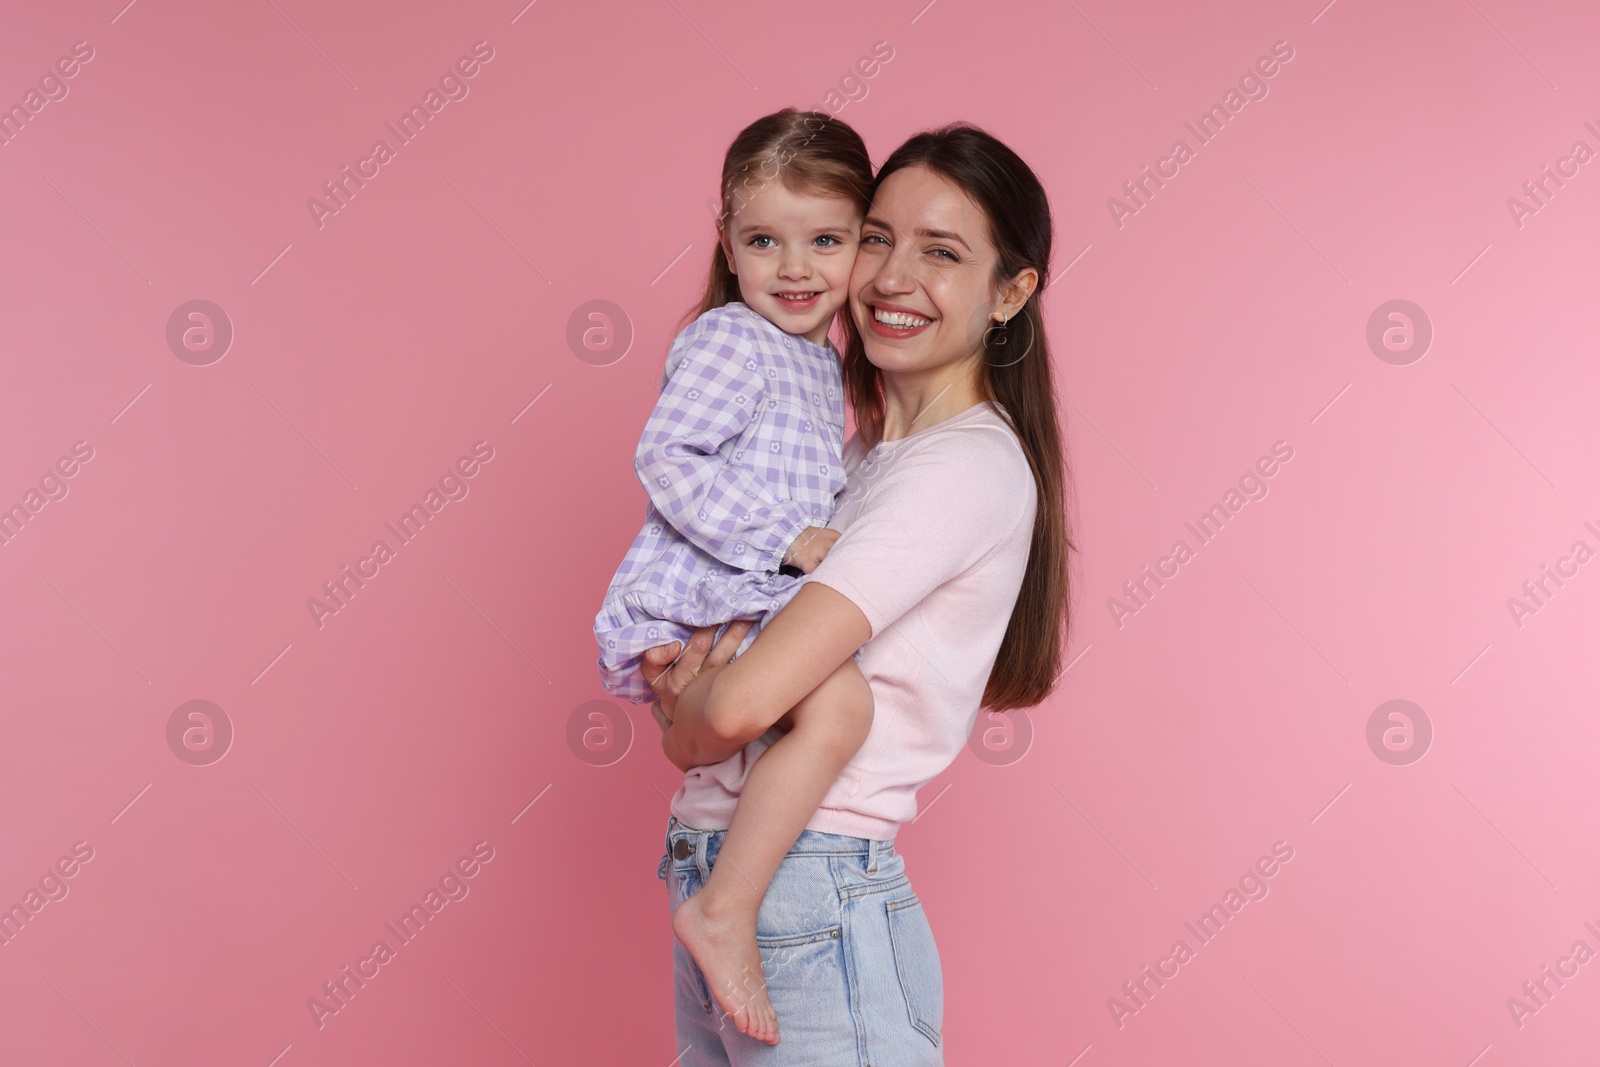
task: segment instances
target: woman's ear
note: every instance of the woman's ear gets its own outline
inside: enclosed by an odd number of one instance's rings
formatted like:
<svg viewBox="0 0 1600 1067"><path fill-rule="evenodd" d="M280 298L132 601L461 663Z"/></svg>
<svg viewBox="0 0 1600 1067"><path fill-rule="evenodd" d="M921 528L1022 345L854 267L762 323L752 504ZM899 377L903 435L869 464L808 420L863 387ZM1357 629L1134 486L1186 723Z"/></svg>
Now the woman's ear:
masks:
<svg viewBox="0 0 1600 1067"><path fill-rule="evenodd" d="M996 311L1008 320L1019 312L1037 288L1040 275L1035 268L1027 267L1012 278L1003 287L1004 294Z"/></svg>

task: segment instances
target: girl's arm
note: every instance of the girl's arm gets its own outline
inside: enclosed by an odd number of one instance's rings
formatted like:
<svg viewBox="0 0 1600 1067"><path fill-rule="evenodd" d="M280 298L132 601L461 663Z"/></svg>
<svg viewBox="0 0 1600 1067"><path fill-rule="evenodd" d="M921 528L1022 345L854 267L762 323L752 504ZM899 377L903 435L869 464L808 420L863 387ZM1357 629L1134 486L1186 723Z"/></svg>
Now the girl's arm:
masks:
<svg viewBox="0 0 1600 1067"><path fill-rule="evenodd" d="M873 635L869 621L859 608L841 593L821 583L806 583L761 631L743 654L733 661L710 662L701 647L709 648L709 640L692 639L679 664L653 683L671 723L663 737L663 748L670 760L682 769L719 762L762 734L820 684ZM672 658L667 654L653 661L654 648L645 654L653 672Z"/></svg>
<svg viewBox="0 0 1600 1067"><path fill-rule="evenodd" d="M765 370L753 355L759 340L736 312L712 313L695 320L674 342L661 395L645 427L635 457L635 473L659 513L689 541L731 567L749 570L777 571L789 547L807 526L824 526L829 516L816 516L800 502L781 498L745 466L727 461L718 449L744 431L766 406Z"/></svg>

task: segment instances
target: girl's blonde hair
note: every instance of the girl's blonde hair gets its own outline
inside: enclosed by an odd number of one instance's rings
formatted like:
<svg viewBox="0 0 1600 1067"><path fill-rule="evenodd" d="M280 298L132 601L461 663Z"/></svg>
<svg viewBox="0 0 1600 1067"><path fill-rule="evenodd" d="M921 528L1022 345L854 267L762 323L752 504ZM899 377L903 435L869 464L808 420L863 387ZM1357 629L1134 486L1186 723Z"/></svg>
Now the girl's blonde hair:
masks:
<svg viewBox="0 0 1600 1067"><path fill-rule="evenodd" d="M685 317L685 322L741 298L737 277L731 270L720 240L725 228L731 225L741 206L774 179L791 192L802 195L835 196L852 200L863 216L870 203L873 175L870 157L860 136L847 124L819 110L802 111L789 107L755 120L739 133L725 153L721 179L721 210L716 221L718 241L713 253L707 283L699 305Z"/></svg>

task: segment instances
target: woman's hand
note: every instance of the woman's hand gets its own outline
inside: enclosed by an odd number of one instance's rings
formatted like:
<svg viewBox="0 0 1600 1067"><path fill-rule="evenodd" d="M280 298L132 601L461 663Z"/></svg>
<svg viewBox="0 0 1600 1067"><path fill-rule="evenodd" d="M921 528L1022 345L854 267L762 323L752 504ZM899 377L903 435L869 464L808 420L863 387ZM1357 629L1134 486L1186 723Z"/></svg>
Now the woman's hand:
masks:
<svg viewBox="0 0 1600 1067"><path fill-rule="evenodd" d="M652 706L652 713L663 732L663 750L670 760L685 773L697 764L689 762L678 745L672 730L678 698L700 674L727 665L752 625L752 620L735 620L729 624L721 639L713 647L712 642L717 626L707 626L696 629L680 655L678 641L647 649L643 656L643 672L659 698Z"/></svg>

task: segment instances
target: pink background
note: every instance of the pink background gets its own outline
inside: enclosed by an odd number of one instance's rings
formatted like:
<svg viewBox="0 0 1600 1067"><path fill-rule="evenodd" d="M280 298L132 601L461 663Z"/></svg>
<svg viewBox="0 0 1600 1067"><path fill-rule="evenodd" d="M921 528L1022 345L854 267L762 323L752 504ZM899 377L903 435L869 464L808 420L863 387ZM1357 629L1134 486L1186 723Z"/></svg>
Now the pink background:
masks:
<svg viewBox="0 0 1600 1067"><path fill-rule="evenodd" d="M819 105L878 40L894 53L840 110L880 160L912 131L964 117L1014 146L1048 186L1058 229L1047 311L1076 485L1077 556L1070 671L1020 740L963 756L922 792L923 814L898 838L944 956L948 1063L1557 1065L1591 1060L1600 1008L1600 962L1590 961L1519 1028L1506 1002L1600 925L1595 647L1600 563L1589 562L1519 627L1506 602L1600 523L1594 326L1600 163L1591 162L1519 227L1506 202L1600 125L1599 13L1584 3L1218 4L737 4L716 0L360 5L71 2L13 9L0 40L0 102L17 102L80 39L95 55L1 152L0 507L19 502L78 440L94 455L0 552L5 741L0 747L0 904L18 903L79 840L94 854L0 951L0 1061L22 1064L668 1063L673 1057L667 893L655 875L675 775L642 707L594 720L593 613L644 509L629 463L670 339L704 276L720 153L741 125L782 105ZM494 50L467 87L320 229L306 205L480 39ZM494 851L456 900L320 1028L308 1004L480 840ZM1116 225L1107 205L1279 40L1295 57L1135 215ZM307 605L480 440L494 452L453 500L320 629ZM236 333L223 359L192 366L167 345L168 317L195 298L220 305ZM1396 766L1367 745L1368 717L1393 698L1420 706L1434 730L1425 759ZM1367 345L1368 317L1395 298L1421 306L1435 334L1423 358L1395 366ZM194 766L168 745L168 719L191 699L220 706L235 734L223 760ZM1184 931L1280 840L1295 856L1208 946ZM1184 530L1281 439L1294 455L1210 545ZM614 302L633 325L632 345L582 360L566 341L569 318L590 300ZM1106 1002L1182 937L1196 956L1120 1028ZM1196 557L1120 627L1107 603L1182 537Z"/></svg>

